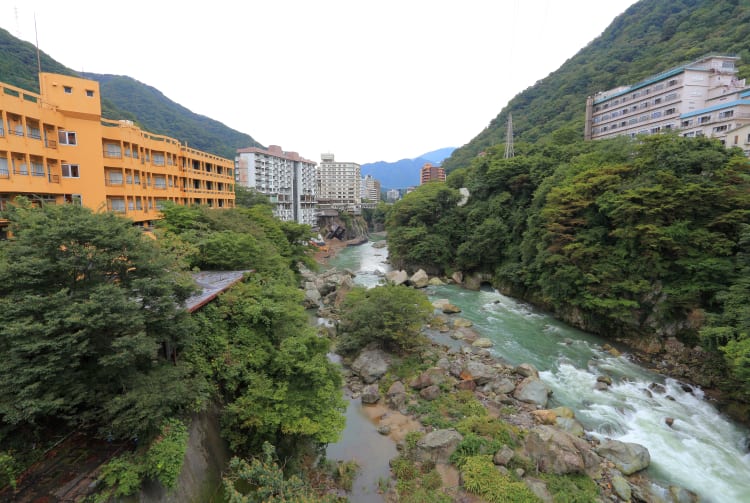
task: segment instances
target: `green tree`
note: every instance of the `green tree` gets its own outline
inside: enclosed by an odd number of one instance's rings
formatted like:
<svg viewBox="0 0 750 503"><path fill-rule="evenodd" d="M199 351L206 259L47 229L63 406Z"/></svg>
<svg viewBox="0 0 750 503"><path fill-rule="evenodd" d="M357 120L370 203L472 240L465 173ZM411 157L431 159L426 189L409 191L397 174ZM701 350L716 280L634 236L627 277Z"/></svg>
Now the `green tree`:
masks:
<svg viewBox="0 0 750 503"><path fill-rule="evenodd" d="M453 253L464 233L464 227L456 208L461 196L457 190L443 183L431 183L421 186L390 207L386 220L386 229L389 235L389 254L391 262L395 267L411 269L423 268L430 273L438 273L448 268L453 260Z"/></svg>
<svg viewBox="0 0 750 503"><path fill-rule="evenodd" d="M301 454L304 446L335 441L344 425L340 371L327 359L328 341L317 336L310 324L302 307L300 290L278 280L251 278L245 283L239 284L197 314L199 329L197 344L188 356L216 385L218 394L225 406L222 422L224 434L235 452L258 453L264 440L277 445L284 455Z"/></svg>
<svg viewBox="0 0 750 503"><path fill-rule="evenodd" d="M353 353L373 342L386 349L400 352L409 351L419 347L425 343L425 339L421 332L422 325L430 319L434 309L425 295L420 291L400 285L386 285L368 289L358 287L351 290L344 299L341 308L341 319L337 327L338 339L337 350L343 353Z"/></svg>
<svg viewBox="0 0 750 503"><path fill-rule="evenodd" d="M270 206L271 204L268 196L259 192L254 189L237 184L235 186L235 205L238 207L242 207L249 208L258 205L263 205Z"/></svg>
<svg viewBox="0 0 750 503"><path fill-rule="evenodd" d="M8 213L14 238L0 243L0 382L0 417L7 433L21 428L27 431L51 426L88 427L121 439L137 435L146 438L157 431L164 418L180 414L204 399L205 385L180 358L192 331L188 314L178 306L194 291L193 280L180 269L179 263L125 219L72 205L50 206L37 209L21 206Z"/></svg>
<svg viewBox="0 0 750 503"><path fill-rule="evenodd" d="M262 456L254 457L249 461L235 457L230 460L229 468L223 478L224 492L229 503L289 503L293 502L302 503L310 503L335 501L332 497L320 497L313 492L305 481L295 475L287 477L276 460L274 447L268 443L264 443Z"/></svg>
<svg viewBox="0 0 750 503"><path fill-rule="evenodd" d="M721 311L709 314L707 324L701 332L701 336L709 348L721 350L725 357L728 368L737 389L738 394L746 400L750 400L750 226L745 225L740 239L740 250L737 256L737 264L738 272L736 280L727 290L720 293L718 297L722 307Z"/></svg>

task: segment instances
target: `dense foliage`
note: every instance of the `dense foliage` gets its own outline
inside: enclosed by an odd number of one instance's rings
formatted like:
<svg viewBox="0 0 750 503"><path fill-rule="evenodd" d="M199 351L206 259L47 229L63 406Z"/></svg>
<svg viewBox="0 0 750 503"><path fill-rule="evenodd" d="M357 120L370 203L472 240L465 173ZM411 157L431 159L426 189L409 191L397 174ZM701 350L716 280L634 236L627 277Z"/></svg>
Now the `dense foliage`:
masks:
<svg viewBox="0 0 750 503"><path fill-rule="evenodd" d="M216 211L204 207L167 205L156 233L167 242L189 241L193 253L186 253L189 265L212 269L241 269L249 271L245 280L194 315L198 327L194 344L185 356L212 385L215 398L223 404L222 424L224 435L235 453L244 455L257 454L265 441L277 447L284 457L303 454L304 448L336 440L344 424L340 373L327 359L328 343L317 335L309 323L301 303L303 294L297 287L293 269L299 261L307 260L309 227L275 219L268 204L257 204L249 208Z"/></svg>
<svg viewBox="0 0 750 503"><path fill-rule="evenodd" d="M355 353L367 345L374 343L387 350L397 352L406 352L422 346L426 341L420 331L422 326L432 315L433 307L422 292L402 285L384 285L369 289L357 287L348 292L341 306L341 318L337 330L338 337L337 351L344 354Z"/></svg>
<svg viewBox="0 0 750 503"><path fill-rule="evenodd" d="M53 426L63 428L92 428L113 438L147 437L155 432L166 417L188 411L206 392L206 388L179 357L190 340L192 326L186 312L177 307L193 290L193 284L169 254L162 253L158 245L125 220L111 214L96 214L83 207L68 205L37 209L18 207L8 214L15 239L0 242L0 353L0 416L3 438L9 439L21 431L30 439L38 431Z"/></svg>
<svg viewBox="0 0 750 503"><path fill-rule="evenodd" d="M12 239L0 242L0 349L5 357L0 363L0 477L11 478L31 459L24 454L36 442L79 430L128 447L102 469L102 498L131 494L137 491L143 478L157 479L168 488L176 485L187 443L185 422L193 412L213 403L221 404L223 433L236 454L250 456L260 453L264 441L272 442L284 457L284 466L291 471L305 455L317 452L319 445L336 440L344 424L340 372L327 358L328 341L317 336L302 307L294 266L307 259L309 227L275 220L267 203L234 210L213 210L202 207L167 206L154 238L113 213L95 213L76 205L33 207L22 200L4 215L11 221ZM196 286L187 271L191 267L247 270L244 280L192 316L180 307Z"/></svg>
<svg viewBox="0 0 750 503"><path fill-rule="evenodd" d="M585 103L587 96L622 85L634 84L655 73L690 62L708 53L734 54L741 57L740 75L750 75L750 49L746 43L750 32L750 3L744 0L640 0L615 19L602 34L568 60L558 69L514 97L489 125L466 145L458 149L442 164L449 172L467 165L477 154L505 141L508 114L512 113L516 141L535 142L552 134L565 134L582 139L583 135Z"/></svg>
<svg viewBox="0 0 750 503"><path fill-rule="evenodd" d="M225 499L228 503L322 503L339 501L333 496L320 496L314 492L304 480L296 476L286 477L276 458L275 450L272 445L264 443L262 455L254 457L249 461L235 457L230 460L229 467L223 478L223 483Z"/></svg>
<svg viewBox="0 0 750 503"><path fill-rule="evenodd" d="M718 141L663 135L634 140L620 139L592 142L569 141L561 135L533 145L519 144L516 157L506 160L500 148L491 149L468 167L453 172L444 187L424 186L394 205L388 216L389 246L392 262L414 269L418 267L490 274L497 286L541 304L584 328L604 334L628 337L674 333L694 344L706 312L721 312L722 303L726 308L723 315L713 320L714 328L703 337L724 351L737 377L742 377L750 349L745 341L747 289L744 228L750 221L750 174L747 158L738 150L726 150ZM467 187L472 195L464 207L447 198L453 187Z"/></svg>

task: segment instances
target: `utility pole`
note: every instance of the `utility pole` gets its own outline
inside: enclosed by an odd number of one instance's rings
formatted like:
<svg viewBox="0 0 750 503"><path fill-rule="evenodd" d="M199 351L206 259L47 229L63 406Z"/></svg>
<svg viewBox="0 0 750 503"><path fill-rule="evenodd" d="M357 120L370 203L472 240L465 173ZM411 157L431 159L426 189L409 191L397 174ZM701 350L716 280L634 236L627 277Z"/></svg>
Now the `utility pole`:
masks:
<svg viewBox="0 0 750 503"><path fill-rule="evenodd" d="M505 149L505 153L504 158L506 159L514 157L513 136L512 113L509 112L508 116L506 138Z"/></svg>

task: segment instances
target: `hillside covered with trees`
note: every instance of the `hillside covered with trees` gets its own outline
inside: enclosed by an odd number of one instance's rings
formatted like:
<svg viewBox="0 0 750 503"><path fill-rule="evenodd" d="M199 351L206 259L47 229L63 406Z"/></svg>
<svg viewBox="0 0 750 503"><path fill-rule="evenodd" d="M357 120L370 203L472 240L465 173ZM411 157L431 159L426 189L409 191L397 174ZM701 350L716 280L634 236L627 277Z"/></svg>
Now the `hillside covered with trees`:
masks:
<svg viewBox="0 0 750 503"><path fill-rule="evenodd" d="M260 146L250 135L234 130L215 120L195 113L169 99L156 89L126 76L106 75L76 72L59 63L41 51L40 55L42 71L77 76L98 81L100 85L103 117L114 120L132 120L145 130L174 138L192 147L231 159L235 156L237 148ZM5 30L0 29L0 74L4 82L34 92L39 92L37 56L36 48L31 44L15 38Z"/></svg>
<svg viewBox="0 0 750 503"><path fill-rule="evenodd" d="M344 424L340 371L327 358L328 340L317 336L305 313L294 267L300 262L309 262L306 245L310 227L276 220L269 205L256 201L249 207L222 210L168 205L153 238L122 217L72 205L47 205L38 209L20 199L1 216L10 220L13 238L0 242L0 407L0 487L17 482L22 472L47 454L48 449L74 434L108 442L117 453L102 469L97 502L138 492L143 480L158 480L165 488L174 488L183 463L188 436L187 425L195 413L216 408L220 410L222 436L238 459L250 459L272 448L288 473L298 473L303 462L323 444L336 440ZM198 270L245 270L243 281L192 316L180 306L196 289L189 271Z"/></svg>
<svg viewBox="0 0 750 503"><path fill-rule="evenodd" d="M502 145L490 149L468 167L452 171L447 183L422 186L394 205L386 217L391 261L395 266L415 270L421 267L436 273L481 274L503 291L539 304L575 326L637 346L646 340L663 344L665 338L676 337L690 348L701 344L706 351L698 362L682 362L688 377L704 386L721 386L747 401L750 397L746 368L750 357L750 292L747 287L747 245L750 229L750 162L739 149L726 149L716 140L662 135L641 138L562 143L551 140L517 145L515 158L505 159ZM467 187L471 195L466 205L458 206L460 187ZM710 356L725 357L723 374Z"/></svg>
<svg viewBox="0 0 750 503"><path fill-rule="evenodd" d="M514 138L518 141L535 142L553 133L583 139L585 103L587 96L622 85L634 84L649 76L689 62L709 53L732 54L741 57L740 76L750 77L750 48L747 43L750 33L750 3L744 0L641 0L615 19L602 34L568 60L557 70L514 97L489 125L467 144L457 150L442 164L448 172L469 164L472 158L492 145L505 142L508 113L513 113Z"/></svg>

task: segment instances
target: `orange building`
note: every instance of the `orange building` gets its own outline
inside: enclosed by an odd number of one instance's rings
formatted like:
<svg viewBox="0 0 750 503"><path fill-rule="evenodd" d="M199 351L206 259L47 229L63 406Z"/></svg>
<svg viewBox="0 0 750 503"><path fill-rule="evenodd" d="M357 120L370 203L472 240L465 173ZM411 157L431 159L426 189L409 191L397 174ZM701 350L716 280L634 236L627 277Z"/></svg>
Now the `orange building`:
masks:
<svg viewBox="0 0 750 503"><path fill-rule="evenodd" d="M0 211L17 196L24 195L34 202L61 204L67 202L81 204L95 210L115 211L141 225L148 225L160 216L158 210L163 201L172 201L178 204L198 204L221 208L234 206L234 161L190 148L171 138L146 132L129 121L102 120L99 82L58 74L40 73L40 95L0 82Z"/></svg>
<svg viewBox="0 0 750 503"><path fill-rule="evenodd" d="M444 168L438 166L434 166L430 163L425 163L421 169L420 174L420 185L424 184L430 181L439 181L443 182L446 181L446 174Z"/></svg>

